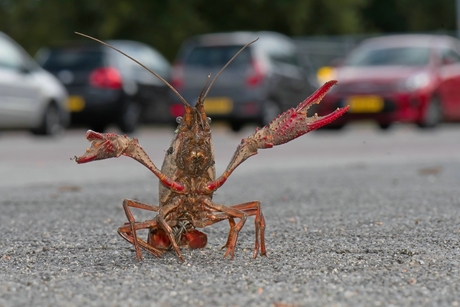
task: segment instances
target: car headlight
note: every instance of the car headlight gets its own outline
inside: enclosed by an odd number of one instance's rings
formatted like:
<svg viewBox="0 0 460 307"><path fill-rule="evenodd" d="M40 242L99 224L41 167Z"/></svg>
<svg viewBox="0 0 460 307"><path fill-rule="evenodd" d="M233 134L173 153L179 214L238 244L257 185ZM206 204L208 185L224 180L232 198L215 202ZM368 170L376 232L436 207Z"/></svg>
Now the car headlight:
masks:
<svg viewBox="0 0 460 307"><path fill-rule="evenodd" d="M425 72L421 72L414 75L403 81L401 85L401 89L408 91L413 91L421 89L425 87L430 83L431 79L429 74Z"/></svg>
<svg viewBox="0 0 460 307"><path fill-rule="evenodd" d="M320 85L321 85L328 81L332 80L336 78L336 73L334 67L328 66L324 66L317 70L317 80L319 84Z"/></svg>

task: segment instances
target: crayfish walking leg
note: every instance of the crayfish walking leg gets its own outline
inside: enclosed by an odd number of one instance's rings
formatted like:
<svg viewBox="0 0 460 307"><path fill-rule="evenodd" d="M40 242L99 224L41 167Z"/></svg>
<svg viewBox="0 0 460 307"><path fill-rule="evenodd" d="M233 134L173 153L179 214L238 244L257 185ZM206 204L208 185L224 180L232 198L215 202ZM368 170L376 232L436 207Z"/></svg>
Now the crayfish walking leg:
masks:
<svg viewBox="0 0 460 307"><path fill-rule="evenodd" d="M265 239L265 220L261 210L259 201L255 201L239 204L232 206L226 206L218 204L214 204L211 200L206 199L204 202L207 206L219 212L217 213L208 215L207 220L204 226L208 226L226 219L229 221L230 227L228 238L226 244L221 248L228 248L224 255L224 258L228 256L232 259L234 258L234 254L239 232L243 226L248 216L252 216L255 215L255 244L253 258L256 258L259 251L259 235L260 237L260 253L262 256L266 256ZM235 223L234 218L239 218L238 223Z"/></svg>
<svg viewBox="0 0 460 307"><path fill-rule="evenodd" d="M142 255L139 246L147 250L156 256L160 256L165 252L159 249L158 249L153 246L142 240L137 238L137 230L144 229L154 229L159 227L156 220L150 220L143 222L136 222L130 208L134 208L157 212L159 211L159 207L157 206L145 204L141 202L135 200L123 199L123 208L129 222L123 226L118 229L118 233L127 241L134 245L137 259L140 260L142 259Z"/></svg>
<svg viewBox="0 0 460 307"><path fill-rule="evenodd" d="M249 216L255 215L255 245L253 254L253 258L256 258L259 251L259 235L260 237L260 256L266 256L265 237L265 219L261 210L260 201L253 201L231 206L231 208L237 209L243 211ZM232 229L236 223L232 220L234 219L229 219L231 229L230 230L228 239L226 243L223 248L229 248L232 240L231 236L233 232Z"/></svg>
<svg viewBox="0 0 460 307"><path fill-rule="evenodd" d="M159 249L137 237L134 240L132 229L134 229L134 234L137 230L146 229L150 229L150 233L152 229L158 229L159 226L156 220L148 220L143 222L135 222L133 227L130 223L126 223L126 224L118 228L118 234L122 237L127 241L135 246L141 247L154 255L154 256L159 257L163 255L166 249ZM142 260L142 256L140 253L140 259L138 256L138 260ZM136 252L136 256L138 255Z"/></svg>

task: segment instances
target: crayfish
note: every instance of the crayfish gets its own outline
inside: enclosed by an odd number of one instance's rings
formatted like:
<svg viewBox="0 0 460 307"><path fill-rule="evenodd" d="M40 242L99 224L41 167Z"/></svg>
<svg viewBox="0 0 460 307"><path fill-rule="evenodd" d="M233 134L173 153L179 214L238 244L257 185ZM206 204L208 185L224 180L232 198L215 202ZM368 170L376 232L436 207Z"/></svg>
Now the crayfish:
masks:
<svg viewBox="0 0 460 307"><path fill-rule="evenodd" d="M307 116L307 111L310 106L319 103L336 81L329 81L296 107L288 110L277 117L267 125L241 141L223 174L216 178L213 147L211 136L210 120L205 113L204 102L213 83L219 75L239 53L239 52L224 66L209 85L202 90L195 105L191 105L166 81L133 58L105 43L94 39L118 51L148 70L164 82L182 100L185 110L183 117L177 119L178 126L171 144L167 152L160 171L141 147L136 138L110 133L103 134L89 130L85 137L91 142L91 146L81 157L75 157L76 163L83 163L115 157L123 155L134 159L149 169L159 180L159 205L153 205L127 199L123 200L123 208L129 222L118 228L118 232L125 240L134 245L137 259L142 260L141 248L159 257L172 248L180 259L184 260L179 247L202 248L207 244L207 236L196 228L203 228L224 220L229 222L230 229L226 243L224 257L233 258L239 233L249 216L255 216L255 242L253 257L266 256L265 237L265 221L260 202L256 200L233 205L216 204L212 199L213 193L223 185L235 169L244 161L257 153L258 149L263 149L286 143L298 137L332 122L346 112L348 107L340 108L325 116ZM130 208L136 208L156 212L156 216L152 219L140 222L135 220ZM137 236L137 230L148 229L148 236L145 241Z"/></svg>

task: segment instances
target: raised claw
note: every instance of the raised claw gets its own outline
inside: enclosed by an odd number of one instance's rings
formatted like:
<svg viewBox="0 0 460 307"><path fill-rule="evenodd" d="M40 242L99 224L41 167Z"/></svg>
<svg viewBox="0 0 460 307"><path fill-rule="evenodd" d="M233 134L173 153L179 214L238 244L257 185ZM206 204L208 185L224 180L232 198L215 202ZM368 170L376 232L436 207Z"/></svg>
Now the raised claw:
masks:
<svg viewBox="0 0 460 307"><path fill-rule="evenodd" d="M91 145L82 156L73 158L78 164L115 157L118 157L125 153L128 147L132 145L137 145L138 143L137 138L130 138L125 135L119 135L111 133L99 133L88 129L86 136L87 140L91 142Z"/></svg>
<svg viewBox="0 0 460 307"><path fill-rule="evenodd" d="M323 116L316 115L309 117L306 115L309 107L320 102L327 92L337 81L333 80L326 83L296 107L288 110L281 114L266 126L258 130L253 134L242 140L238 147L225 171L220 177L213 181L208 183L205 188L208 191L215 191L224 184L227 179L237 166L253 155L257 154L258 149L272 148L273 146L286 143L309 132L319 128L333 121L342 115L348 110L349 106L339 108L330 114Z"/></svg>
<svg viewBox="0 0 460 307"><path fill-rule="evenodd" d="M91 145L82 156L73 158L78 164L99 160L116 157L123 155L134 159L148 168L158 177L163 185L175 191L186 192L184 185L174 181L165 176L153 163L138 142L137 138L131 138L124 135L119 135L111 133L100 133L88 130L86 134L86 138L91 141Z"/></svg>
<svg viewBox="0 0 460 307"><path fill-rule="evenodd" d="M340 108L329 114L324 116L319 116L315 113L312 117L307 117L307 110L314 104L318 104L333 85L337 83L336 79L327 82L310 96L302 102L295 108L292 108L281 114L266 126L256 132L254 136L258 143L258 148L270 148L274 146L286 143L309 132L317 129L333 121L342 115L348 110L349 106L347 106Z"/></svg>

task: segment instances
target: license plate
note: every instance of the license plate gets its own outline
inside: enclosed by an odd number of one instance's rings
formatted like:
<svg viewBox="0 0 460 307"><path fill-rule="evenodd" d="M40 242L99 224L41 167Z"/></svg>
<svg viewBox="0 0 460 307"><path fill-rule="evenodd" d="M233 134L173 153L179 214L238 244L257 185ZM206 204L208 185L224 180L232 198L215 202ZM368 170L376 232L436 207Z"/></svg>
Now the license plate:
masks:
<svg viewBox="0 0 460 307"><path fill-rule="evenodd" d="M233 102L230 98L224 97L216 97L214 98L207 98L204 103L205 110L207 114L227 114L231 112L233 108Z"/></svg>
<svg viewBox="0 0 460 307"><path fill-rule="evenodd" d="M79 112L83 110L85 106L85 101L83 97L79 96L69 96L67 102L67 107L69 111L74 112Z"/></svg>
<svg viewBox="0 0 460 307"><path fill-rule="evenodd" d="M373 95L364 95L362 96L351 96L346 99L346 103L350 106L349 112L356 113L376 113L382 111L384 106L384 101L382 97Z"/></svg>

